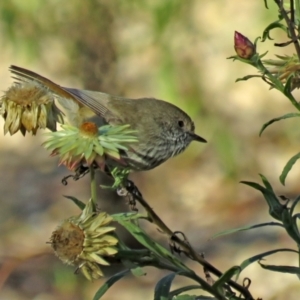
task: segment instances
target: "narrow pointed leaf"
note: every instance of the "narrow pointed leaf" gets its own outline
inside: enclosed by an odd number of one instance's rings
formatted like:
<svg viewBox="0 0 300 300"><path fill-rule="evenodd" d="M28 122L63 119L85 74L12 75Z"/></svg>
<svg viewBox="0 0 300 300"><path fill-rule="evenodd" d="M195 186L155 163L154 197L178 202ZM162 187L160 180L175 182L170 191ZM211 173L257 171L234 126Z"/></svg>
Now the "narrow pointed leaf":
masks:
<svg viewBox="0 0 300 300"><path fill-rule="evenodd" d="M280 203L276 195L273 190L268 189L256 183L252 182L242 181L241 183L248 185L260 191L261 191L264 196L265 199L269 206L269 214L274 218L280 221L281 221L282 215L282 211L288 208L285 207L285 206ZM266 180L264 184L268 185Z"/></svg>
<svg viewBox="0 0 300 300"><path fill-rule="evenodd" d="M206 296L202 295L198 296L197 294L197 296L193 295L181 295L177 297L176 296L176 300L217 300L219 299L210 296Z"/></svg>
<svg viewBox="0 0 300 300"><path fill-rule="evenodd" d="M135 212L128 212L124 213L120 213L111 215L115 221L119 220L128 221L140 219L146 219L147 216L144 214L139 213Z"/></svg>
<svg viewBox="0 0 300 300"><path fill-rule="evenodd" d="M268 226L277 226L284 227L281 223L275 222L265 222L267 223L263 223L252 225L250 225L242 227L231 229L224 231L221 232L216 234L210 238L210 240L214 239L218 237L226 235L231 234L238 232L243 231L254 229L261 227Z"/></svg>
<svg viewBox="0 0 300 300"><path fill-rule="evenodd" d="M236 79L235 83L236 82L243 81L247 81L249 79L256 77L260 78L263 76L259 75L249 75Z"/></svg>
<svg viewBox="0 0 300 300"><path fill-rule="evenodd" d="M216 300L218 299L207 296L203 296L189 295L188 295L181 295L177 297L174 299L179 300L210 300L214 299ZM173 298L169 298L169 300L171 299Z"/></svg>
<svg viewBox="0 0 300 300"><path fill-rule="evenodd" d="M223 287L225 283L226 283L235 275L240 273L241 272L241 268L238 266L234 266L230 268L230 269L223 273L223 275L216 281L215 282L212 287L218 289L219 291L222 290Z"/></svg>
<svg viewBox="0 0 300 300"><path fill-rule="evenodd" d="M285 185L285 181L288 174L292 168L293 166L300 157L300 152L294 156L288 161L283 170L280 176L280 182L284 185Z"/></svg>
<svg viewBox="0 0 300 300"><path fill-rule="evenodd" d="M141 228L136 224L135 223L128 220L124 220L122 215L118 214L120 215L116 215L112 216L114 220L118 222L120 224L138 241L148 249L157 255L166 259L171 262L182 270L189 271L189 269L178 259L172 253L162 246L153 240L152 240L150 236L144 232L142 228Z"/></svg>
<svg viewBox="0 0 300 300"><path fill-rule="evenodd" d="M85 203L80 200L79 200L76 198L72 196L70 196L64 195L64 197L71 200L75 204L82 210L84 209L86 205L85 204Z"/></svg>
<svg viewBox="0 0 300 300"><path fill-rule="evenodd" d="M173 297L178 295L184 292L191 290L198 289L202 289L202 287L198 285L188 285L190 286L185 286L181 288L176 289L170 292L169 294L169 298L172 299ZM214 298L209 298L212 299L216 299Z"/></svg>
<svg viewBox="0 0 300 300"><path fill-rule="evenodd" d="M268 270L277 272L293 274L300 275L300 268L298 267L290 266L276 265L272 265L262 264L259 260L258 264L259 263L261 267Z"/></svg>
<svg viewBox="0 0 300 300"><path fill-rule="evenodd" d="M300 237L298 228L297 224L297 220L291 216L290 211L286 209L286 210L283 211L282 216L282 221L285 228L287 232L294 241L299 245L300 245Z"/></svg>
<svg viewBox="0 0 300 300"><path fill-rule="evenodd" d="M176 275L176 273L172 273L168 275L159 280L155 287L154 298L154 300L168 300L169 298L169 294L172 283Z"/></svg>
<svg viewBox="0 0 300 300"><path fill-rule="evenodd" d="M277 249L265 252L259 254L249 258L243 261L240 265L241 271L243 270L251 264L264 258L265 257L269 256L278 252L292 252L298 254L298 252L292 249L284 248L280 248L282 249Z"/></svg>
<svg viewBox="0 0 300 300"><path fill-rule="evenodd" d="M287 27L279 22L282 20L280 19L268 25L263 32L262 38L262 42L263 42L267 39L273 40L270 35L270 31L273 29L277 28L281 29L285 32L287 32Z"/></svg>
<svg viewBox="0 0 300 300"><path fill-rule="evenodd" d="M290 214L293 215L294 210L300 200L300 195L298 196L297 197L292 204L290 208Z"/></svg>
<svg viewBox="0 0 300 300"><path fill-rule="evenodd" d="M123 271L122 271L114 275L110 278L100 287L96 293L93 298L93 300L99 300L114 283L115 283L129 273L131 271L128 269Z"/></svg>
<svg viewBox="0 0 300 300"><path fill-rule="evenodd" d="M265 176L261 174L259 174L266 188L272 192L274 192L272 187L271 185Z"/></svg>
<svg viewBox="0 0 300 300"><path fill-rule="evenodd" d="M293 75L295 74L291 74L286 81L283 92L287 97L294 107L299 111L300 111L300 104L298 102L294 97L292 93L292 88L293 90L292 83L292 82L295 76Z"/></svg>
<svg viewBox="0 0 300 300"><path fill-rule="evenodd" d="M285 119L297 117L300 117L300 113L289 113L287 114L286 114L282 116L275 118L269 121L263 125L259 133L259 135L260 137L263 132L267 127L275 122Z"/></svg>

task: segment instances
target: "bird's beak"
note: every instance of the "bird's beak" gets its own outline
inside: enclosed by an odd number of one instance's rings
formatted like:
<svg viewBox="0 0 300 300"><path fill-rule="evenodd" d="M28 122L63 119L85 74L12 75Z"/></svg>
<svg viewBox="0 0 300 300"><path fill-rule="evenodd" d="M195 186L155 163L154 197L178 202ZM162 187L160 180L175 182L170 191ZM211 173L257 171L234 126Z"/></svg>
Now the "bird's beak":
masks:
<svg viewBox="0 0 300 300"><path fill-rule="evenodd" d="M207 141L203 138L199 136L193 132L189 132L189 134L193 141L199 141L197 142L207 143Z"/></svg>

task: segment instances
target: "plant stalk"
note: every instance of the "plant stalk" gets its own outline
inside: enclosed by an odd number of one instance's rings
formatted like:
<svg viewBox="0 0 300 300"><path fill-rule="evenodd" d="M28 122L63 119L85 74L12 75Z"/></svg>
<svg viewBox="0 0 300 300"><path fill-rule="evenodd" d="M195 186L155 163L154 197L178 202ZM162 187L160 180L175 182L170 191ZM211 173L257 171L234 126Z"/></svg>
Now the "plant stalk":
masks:
<svg viewBox="0 0 300 300"><path fill-rule="evenodd" d="M90 165L89 170L90 168L91 185L91 198L94 205L96 208L97 200L97 190L96 181L95 170L92 165L91 167Z"/></svg>

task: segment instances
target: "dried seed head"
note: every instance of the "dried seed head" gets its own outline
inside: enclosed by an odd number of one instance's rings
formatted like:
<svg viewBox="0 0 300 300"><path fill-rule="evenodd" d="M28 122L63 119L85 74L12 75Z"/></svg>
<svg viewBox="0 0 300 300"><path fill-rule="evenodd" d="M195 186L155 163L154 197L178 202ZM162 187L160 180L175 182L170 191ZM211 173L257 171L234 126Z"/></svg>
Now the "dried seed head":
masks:
<svg viewBox="0 0 300 300"><path fill-rule="evenodd" d="M52 234L50 241L56 255L65 263L75 266L80 269L88 280L97 279L103 275L99 265L109 265L109 263L104 259L117 253L117 247L118 239L111 234L115 229L115 227L108 226L112 219L106 212L97 213L94 211L92 202L90 200L80 215L76 217L72 217L62 222L62 223Z"/></svg>
<svg viewBox="0 0 300 300"><path fill-rule="evenodd" d="M63 123L63 116L61 111L55 105L53 96L46 88L35 82L24 82L19 84L15 84L8 89L0 99L0 114L5 118L4 131L5 135L8 131L12 135L19 130L24 136L28 131L35 135L38 129L43 129L47 128L52 131L56 131L56 122Z"/></svg>

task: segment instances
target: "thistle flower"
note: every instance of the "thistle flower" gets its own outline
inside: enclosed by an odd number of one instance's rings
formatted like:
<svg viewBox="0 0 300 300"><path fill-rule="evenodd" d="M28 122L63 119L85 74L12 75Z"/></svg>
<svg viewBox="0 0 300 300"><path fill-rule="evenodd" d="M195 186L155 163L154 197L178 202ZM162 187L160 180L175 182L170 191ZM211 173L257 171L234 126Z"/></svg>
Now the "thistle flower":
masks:
<svg viewBox="0 0 300 300"><path fill-rule="evenodd" d="M123 162L119 152L120 150L127 151L128 149L126 145L137 141L136 137L132 135L135 131L129 129L129 125L117 126L105 125L98 128L96 124L91 122L85 122L79 128L68 125L62 125L63 130L55 132L48 133L49 139L43 144L45 148L52 151L52 155L60 155L60 164L64 164L71 170L75 170L82 164L88 164L90 167L92 164L96 164L101 168L103 168L105 164L105 158L108 156L122 164Z"/></svg>
<svg viewBox="0 0 300 300"><path fill-rule="evenodd" d="M235 30L234 39L234 48L236 52L239 57L245 59L249 59L255 54L256 50L254 44L246 37L240 33L236 31Z"/></svg>
<svg viewBox="0 0 300 300"><path fill-rule="evenodd" d="M284 56L276 55L277 59L263 60L263 63L268 66L268 71L272 74L276 76L282 83L286 83L287 78L289 78L292 74L293 76L291 86L292 90L300 87L300 64L299 59L297 55L289 56Z"/></svg>
<svg viewBox="0 0 300 300"><path fill-rule="evenodd" d="M8 132L12 135L19 130L25 137L26 131L35 135L38 129L43 129L47 128L52 131L56 131L56 122L63 123L62 112L55 106L53 95L43 86L35 82L23 82L21 83L15 84L8 89L0 99L0 113L5 120L4 129L4 135Z"/></svg>
<svg viewBox="0 0 300 300"><path fill-rule="evenodd" d="M99 266L100 265L110 265L105 258L112 256L118 252L116 247L118 240L115 236L108 234L114 231L116 227L108 226L111 221L113 220L111 216L104 212L96 213L92 202L90 199L80 215L72 217L62 222L62 223L52 234L50 241L55 253L64 263L75 266L79 269L88 280L98 279L104 275Z"/></svg>

